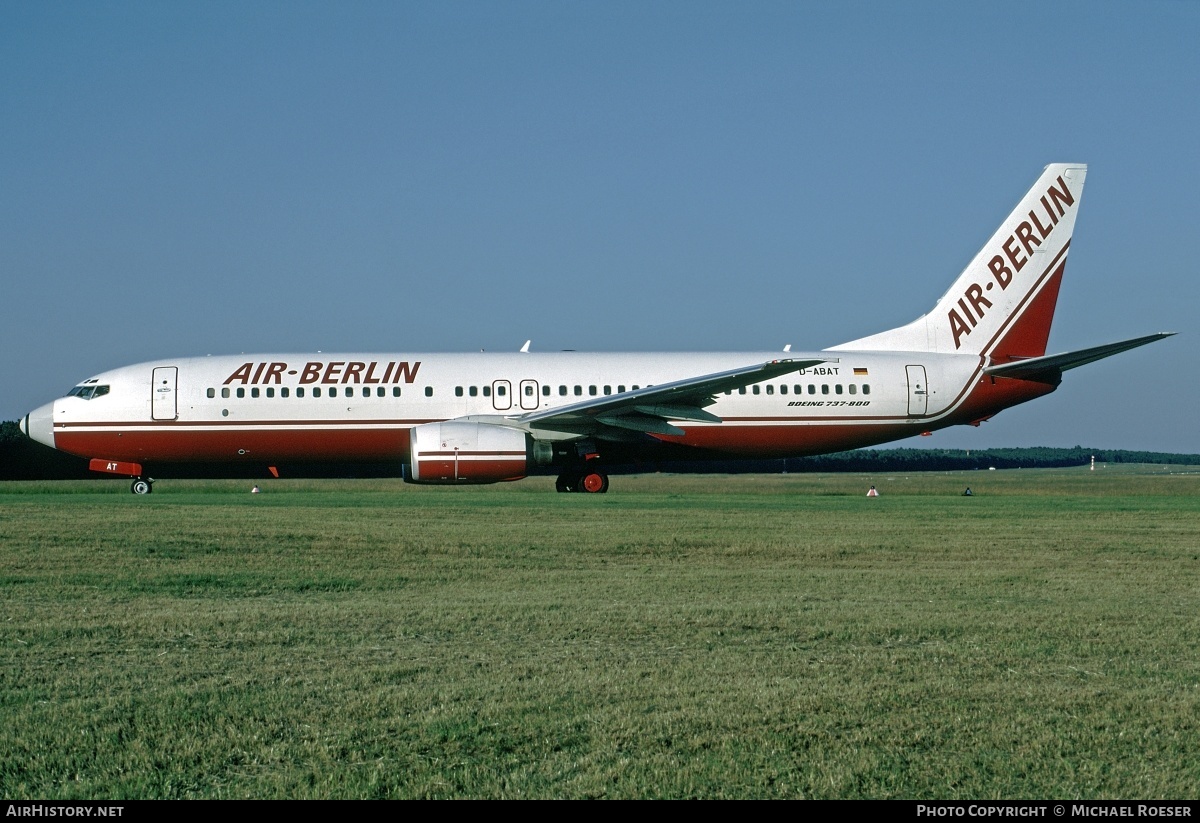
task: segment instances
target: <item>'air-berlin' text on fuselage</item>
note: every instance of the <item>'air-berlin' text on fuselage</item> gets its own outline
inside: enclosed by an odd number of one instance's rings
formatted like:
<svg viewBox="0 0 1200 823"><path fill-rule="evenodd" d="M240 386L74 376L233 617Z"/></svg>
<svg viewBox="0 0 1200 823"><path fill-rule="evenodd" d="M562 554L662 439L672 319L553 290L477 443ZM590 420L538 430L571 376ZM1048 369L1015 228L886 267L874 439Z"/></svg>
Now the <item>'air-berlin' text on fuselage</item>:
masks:
<svg viewBox="0 0 1200 823"><path fill-rule="evenodd" d="M955 349L959 349L962 336L970 334L993 304L983 293L998 285L1003 290L1009 286L1016 272L1020 272L1030 260L1034 249L1049 237L1069 207L1075 203L1075 197L1069 190L1063 177L1059 176L1055 185L1051 185L1040 199L1041 210L1033 209L1028 212L1028 220L1023 220L1001 245L1002 254L995 254L987 264L995 282L988 281L982 286L972 282L957 301L957 308L951 308L948 313Z"/></svg>
<svg viewBox="0 0 1200 823"><path fill-rule="evenodd" d="M250 385L283 384L286 377L296 377L299 384L365 384L414 383L421 362L393 361L382 363L375 361L366 362L360 361L311 361L298 368L290 368L287 362L248 362L239 367L224 381L224 385L235 383Z"/></svg>

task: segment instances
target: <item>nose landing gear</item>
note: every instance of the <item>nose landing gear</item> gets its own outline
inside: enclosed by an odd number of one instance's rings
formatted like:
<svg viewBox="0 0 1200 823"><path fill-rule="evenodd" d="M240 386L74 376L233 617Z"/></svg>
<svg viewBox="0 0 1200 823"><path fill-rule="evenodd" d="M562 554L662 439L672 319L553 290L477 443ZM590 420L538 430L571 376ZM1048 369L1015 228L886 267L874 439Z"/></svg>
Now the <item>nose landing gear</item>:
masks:
<svg viewBox="0 0 1200 823"><path fill-rule="evenodd" d="M153 488L152 486L153 480L149 478L136 478L131 485L131 492L136 495L147 495L152 493Z"/></svg>

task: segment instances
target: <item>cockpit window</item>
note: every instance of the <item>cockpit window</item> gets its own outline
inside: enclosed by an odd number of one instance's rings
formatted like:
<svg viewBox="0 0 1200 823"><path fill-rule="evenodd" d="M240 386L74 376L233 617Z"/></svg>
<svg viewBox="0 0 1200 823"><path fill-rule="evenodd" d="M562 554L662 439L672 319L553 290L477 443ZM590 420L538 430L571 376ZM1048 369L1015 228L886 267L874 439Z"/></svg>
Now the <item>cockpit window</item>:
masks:
<svg viewBox="0 0 1200 823"><path fill-rule="evenodd" d="M75 396L85 400L88 400L108 394L110 390L110 386L106 385L83 385L74 387L66 396Z"/></svg>

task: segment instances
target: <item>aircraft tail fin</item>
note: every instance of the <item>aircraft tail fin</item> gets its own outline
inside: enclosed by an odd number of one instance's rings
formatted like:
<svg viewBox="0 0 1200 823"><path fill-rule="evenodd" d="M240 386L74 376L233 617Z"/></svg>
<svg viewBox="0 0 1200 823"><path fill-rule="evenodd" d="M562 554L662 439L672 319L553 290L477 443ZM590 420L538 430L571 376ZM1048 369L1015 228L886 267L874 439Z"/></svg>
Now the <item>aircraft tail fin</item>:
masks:
<svg viewBox="0 0 1200 823"><path fill-rule="evenodd" d="M1048 166L1029 191L929 313L904 326L832 347L831 350L866 351L915 351L982 354L996 364L1044 355L1086 173L1085 164L1055 164Z"/></svg>

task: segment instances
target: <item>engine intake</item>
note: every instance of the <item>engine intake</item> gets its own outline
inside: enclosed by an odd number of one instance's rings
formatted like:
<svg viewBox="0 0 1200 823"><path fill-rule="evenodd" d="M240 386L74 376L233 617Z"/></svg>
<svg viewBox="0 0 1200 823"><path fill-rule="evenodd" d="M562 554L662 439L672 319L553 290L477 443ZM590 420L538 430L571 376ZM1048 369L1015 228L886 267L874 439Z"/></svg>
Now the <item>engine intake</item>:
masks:
<svg viewBox="0 0 1200 823"><path fill-rule="evenodd" d="M532 438L522 431L492 424L452 421L419 425L410 430L410 469L405 476L407 482L426 484L481 484L518 480L526 476L530 452L533 446Z"/></svg>

